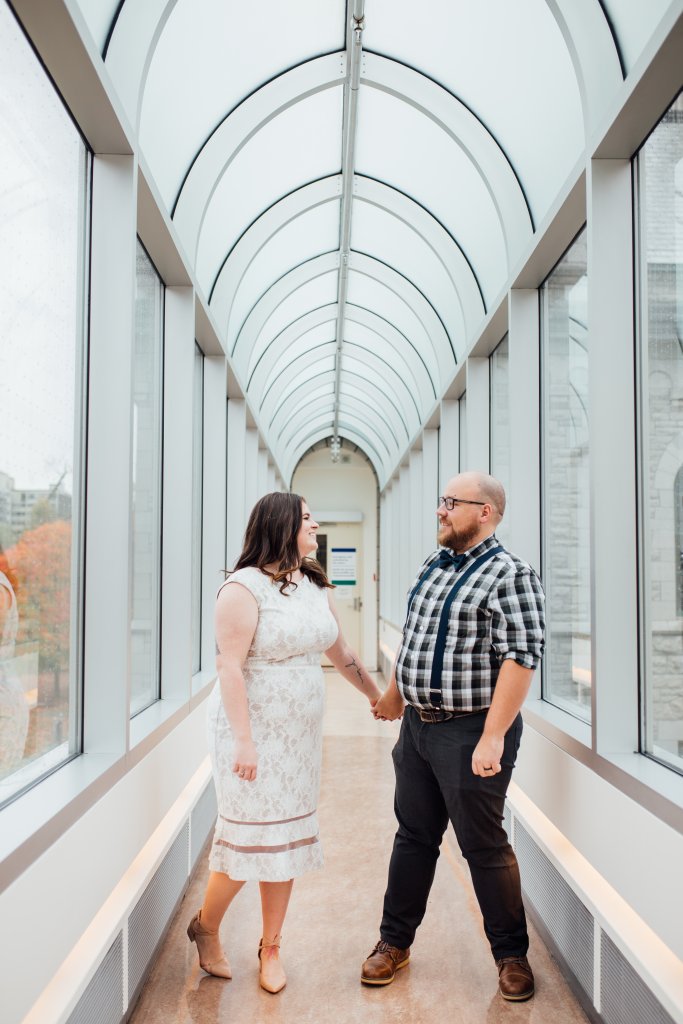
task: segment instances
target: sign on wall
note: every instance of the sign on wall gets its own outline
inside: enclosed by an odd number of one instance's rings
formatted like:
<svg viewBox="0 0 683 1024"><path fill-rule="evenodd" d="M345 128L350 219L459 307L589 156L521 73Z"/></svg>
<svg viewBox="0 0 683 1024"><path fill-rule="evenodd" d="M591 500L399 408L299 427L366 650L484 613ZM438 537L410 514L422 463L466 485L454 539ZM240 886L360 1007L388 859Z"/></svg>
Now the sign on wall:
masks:
<svg viewBox="0 0 683 1024"><path fill-rule="evenodd" d="M346 586L356 585L357 581L356 576L356 559L357 549L346 547L332 547L331 552L330 575L331 582L335 585Z"/></svg>

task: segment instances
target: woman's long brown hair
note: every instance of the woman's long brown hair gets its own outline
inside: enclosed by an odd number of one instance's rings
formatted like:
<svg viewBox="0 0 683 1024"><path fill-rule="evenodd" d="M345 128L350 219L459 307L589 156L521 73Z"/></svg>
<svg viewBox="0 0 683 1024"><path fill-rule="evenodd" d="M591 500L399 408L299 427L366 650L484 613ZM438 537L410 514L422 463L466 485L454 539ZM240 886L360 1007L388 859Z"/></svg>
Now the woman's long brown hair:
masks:
<svg viewBox="0 0 683 1024"><path fill-rule="evenodd" d="M289 575L298 569L320 588L333 588L320 564L313 558L301 558L297 543L297 536L302 524L302 511L304 498L297 494L278 492L272 492L259 499L251 512L245 534L242 551L232 572L247 566L257 567L276 582L281 583L280 590L284 595L289 584L296 588L296 583L290 583ZM273 573L264 567L275 563L278 569Z"/></svg>

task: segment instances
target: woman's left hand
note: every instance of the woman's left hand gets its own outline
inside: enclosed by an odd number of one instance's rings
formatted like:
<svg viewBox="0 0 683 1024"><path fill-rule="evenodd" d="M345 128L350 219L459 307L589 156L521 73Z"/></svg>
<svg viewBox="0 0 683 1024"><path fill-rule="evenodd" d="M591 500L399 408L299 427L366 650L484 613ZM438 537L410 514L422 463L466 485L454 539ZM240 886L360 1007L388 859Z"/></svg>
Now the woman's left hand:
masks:
<svg viewBox="0 0 683 1024"><path fill-rule="evenodd" d="M235 743L234 757L232 770L241 780L248 781L254 781L257 774L257 766L258 758L255 746L252 740L243 740Z"/></svg>

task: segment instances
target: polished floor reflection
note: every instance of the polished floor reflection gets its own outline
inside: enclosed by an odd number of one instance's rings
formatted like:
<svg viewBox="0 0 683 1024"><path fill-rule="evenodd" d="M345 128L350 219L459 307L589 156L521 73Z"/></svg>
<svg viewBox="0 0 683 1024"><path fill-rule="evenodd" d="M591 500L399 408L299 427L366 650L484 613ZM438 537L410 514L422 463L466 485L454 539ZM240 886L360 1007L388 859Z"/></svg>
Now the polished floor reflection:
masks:
<svg viewBox="0 0 683 1024"><path fill-rule="evenodd" d="M447 1019L449 1024L585 1024L586 1019L538 936L532 931L530 957L537 979L537 994L528 1004L506 1004L497 993L497 974L484 937L466 866L449 842L444 844L427 913L413 948L411 962L388 988L366 988L359 983L360 965L376 941L388 859L395 826L392 807L393 777L390 752L397 725L373 722L360 695L332 672L327 675L328 694L320 820L326 867L297 881L283 936L282 955L288 976L288 986L276 997L259 989L257 947L261 932L257 884L248 883L237 897L220 931L232 966L233 979L227 982L206 975L198 966L195 949L188 941L184 929L200 903L206 876L206 866L194 878L131 1020L135 1024L316 1024L329 1021L338 1024L438 1024Z"/></svg>

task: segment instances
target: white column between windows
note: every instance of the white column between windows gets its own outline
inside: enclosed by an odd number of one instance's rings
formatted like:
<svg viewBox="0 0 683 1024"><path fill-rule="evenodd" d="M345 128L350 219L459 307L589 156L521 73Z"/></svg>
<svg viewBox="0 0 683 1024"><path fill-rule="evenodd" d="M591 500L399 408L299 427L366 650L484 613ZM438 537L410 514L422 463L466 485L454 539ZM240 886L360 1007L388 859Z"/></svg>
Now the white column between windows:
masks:
<svg viewBox="0 0 683 1024"><path fill-rule="evenodd" d="M227 457L226 434L227 406L225 394L225 357L204 357L204 451L202 539L202 667L208 670L215 664L214 605L217 591L224 578L222 570L227 567L226 550L226 475Z"/></svg>
<svg viewBox="0 0 683 1024"><path fill-rule="evenodd" d="M439 494L443 493L446 483L460 471L459 460L459 402L455 400L442 400L441 406L439 449L438 490Z"/></svg>
<svg viewBox="0 0 683 1024"><path fill-rule="evenodd" d="M489 445L490 424L489 417L489 358L470 357L467 362L467 447L465 469L488 473L490 460Z"/></svg>
<svg viewBox="0 0 683 1024"><path fill-rule="evenodd" d="M246 521L245 515L246 493L246 406L244 399L229 398L227 402L227 484L226 553L227 567L231 569L240 554Z"/></svg>
<svg viewBox="0 0 683 1024"><path fill-rule="evenodd" d="M420 557L422 561L437 546L436 535L437 522L436 515L437 502L439 493L438 466L439 429L428 428L423 431L423 450L421 506L422 506L420 546Z"/></svg>
<svg viewBox="0 0 683 1024"><path fill-rule="evenodd" d="M188 287L173 287L165 290L163 481L162 619L161 624L162 662L161 699L187 700L191 691L192 661L192 526L193 450L187 439L193 435L194 400L195 318L193 289Z"/></svg>
<svg viewBox="0 0 683 1024"><path fill-rule="evenodd" d="M588 286L589 388L592 594L591 599L593 741L600 753L631 753L638 748L638 639L635 414L635 391L633 345L633 247L631 165L629 160L593 160L588 173Z"/></svg>
<svg viewBox="0 0 683 1024"><path fill-rule="evenodd" d="M96 156L93 163L92 225L88 416L88 462L87 466L84 655L84 753L123 753L128 745L130 690L130 619L129 600L131 545L131 442L132 368L133 364L136 224L136 174L132 156Z"/></svg>

